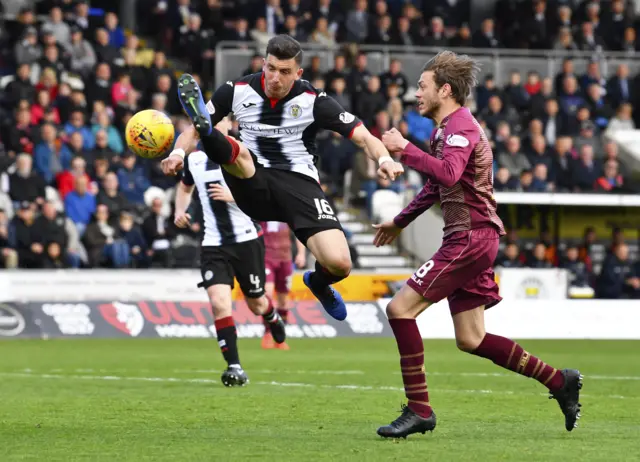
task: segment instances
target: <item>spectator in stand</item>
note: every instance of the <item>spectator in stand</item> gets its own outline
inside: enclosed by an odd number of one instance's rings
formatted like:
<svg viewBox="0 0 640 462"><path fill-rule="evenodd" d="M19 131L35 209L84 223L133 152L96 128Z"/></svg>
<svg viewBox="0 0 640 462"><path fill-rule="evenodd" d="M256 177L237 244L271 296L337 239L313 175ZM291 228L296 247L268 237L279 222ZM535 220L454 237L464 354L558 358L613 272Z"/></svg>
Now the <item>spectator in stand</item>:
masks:
<svg viewBox="0 0 640 462"><path fill-rule="evenodd" d="M34 164L36 172L45 180L46 184L51 184L56 176L64 170L69 168L71 159L71 155L69 149L58 137L56 128L51 124L48 123L42 126L41 133L42 141L35 146L34 153Z"/></svg>
<svg viewBox="0 0 640 462"><path fill-rule="evenodd" d="M553 45L553 50L570 51L575 51L578 49L578 45L575 42L573 36L569 27L562 27L559 32L555 41Z"/></svg>
<svg viewBox="0 0 640 462"><path fill-rule="evenodd" d="M559 100L562 112L568 117L575 116L578 110L585 102L583 98L580 94L578 84L576 78L572 76L567 76L563 82L563 90L562 95Z"/></svg>
<svg viewBox="0 0 640 462"><path fill-rule="evenodd" d="M88 151L93 150L95 143L93 135L90 129L86 125L86 118L85 111L81 109L74 109L71 113L69 121L64 128L65 133L69 136L76 132L80 132L82 135L84 144L83 148Z"/></svg>
<svg viewBox="0 0 640 462"><path fill-rule="evenodd" d="M369 28L369 34L366 40L366 44L377 45L394 45L394 37L392 34L392 21L390 15L385 15L377 18L375 25L371 25Z"/></svg>
<svg viewBox="0 0 640 462"><path fill-rule="evenodd" d="M18 66L14 80L9 83L5 89L5 93L7 101L12 108L15 107L20 100L34 101L36 95L35 88L31 81L31 66L27 63L23 63Z"/></svg>
<svg viewBox="0 0 640 462"><path fill-rule="evenodd" d="M346 33L346 38L348 42L363 43L369 35L369 24L368 26L369 19L367 0L356 0L353 9L348 12L345 23Z"/></svg>
<svg viewBox="0 0 640 462"><path fill-rule="evenodd" d="M96 209L96 198L89 190L90 183L85 174L75 178L74 190L67 194L64 200L65 210L68 216L74 223L80 235L84 234L85 229Z"/></svg>
<svg viewBox="0 0 640 462"><path fill-rule="evenodd" d="M615 116L610 120L605 133L605 137L609 137L614 133L620 130L635 130L635 124L632 117L632 108L631 104L627 103L622 103L618 108Z"/></svg>
<svg viewBox="0 0 640 462"><path fill-rule="evenodd" d="M582 22L581 29L577 41L579 49L583 51L592 51L601 52L604 47L604 42L600 36L594 33L594 27L592 22Z"/></svg>
<svg viewBox="0 0 640 462"><path fill-rule="evenodd" d="M121 62L121 55L118 48L113 47L110 43L110 39L109 32L104 28L100 28L96 30L95 39L95 45L94 49L98 63L105 63L111 66L115 66L117 62Z"/></svg>
<svg viewBox="0 0 640 462"><path fill-rule="evenodd" d="M49 11L49 16L48 20L44 22L41 28L42 32L47 32L52 34L55 38L56 42L65 47L69 47L71 44L71 30L68 24L64 21L62 9L56 6Z"/></svg>
<svg viewBox="0 0 640 462"><path fill-rule="evenodd" d="M95 78L88 82L86 93L88 102L92 107L95 101L102 101L106 104L111 105L112 101L111 76L111 70L110 65L104 62L97 65L95 72Z"/></svg>
<svg viewBox="0 0 640 462"><path fill-rule="evenodd" d="M555 186L555 190L559 192L568 192L574 190L573 173L575 163L571 151L571 145L572 141L570 137L561 137L556 140L554 149L551 155L553 159L553 162L551 170L552 174L551 179Z"/></svg>
<svg viewBox="0 0 640 462"><path fill-rule="evenodd" d="M117 49L122 48L125 44L125 35L123 29L118 25L119 21L117 15L114 13L110 12L105 15L104 20L105 28L109 34L110 41L110 45Z"/></svg>
<svg viewBox="0 0 640 462"><path fill-rule="evenodd" d="M43 233L36 225L33 205L28 202L22 202L13 221L10 233L10 241L12 241L12 247L16 249L20 268L42 268L44 261Z"/></svg>
<svg viewBox="0 0 640 462"><path fill-rule="evenodd" d="M335 34L336 34L340 26L339 24L343 19L339 11L338 12L339 8L334 8L335 5L332 5L332 0L319 0L317 6L314 10L315 19L322 17L326 18L329 24L329 29Z"/></svg>
<svg viewBox="0 0 640 462"><path fill-rule="evenodd" d="M402 71L402 63L397 59L392 59L390 65L389 70L380 75L381 86L383 94L387 94L387 88L392 84L398 85L399 90L398 97L403 98L407 91L408 87L408 79Z"/></svg>
<svg viewBox="0 0 640 462"><path fill-rule="evenodd" d="M353 96L352 107L357 108L357 101L360 95L366 91L368 83L371 77L371 72L367 69L368 61L366 53L360 52L357 56L353 67L347 78L347 86L348 90Z"/></svg>
<svg viewBox="0 0 640 462"><path fill-rule="evenodd" d="M601 271L596 284L596 294L598 298L605 299L617 299L626 298L632 290L637 290L640 286L638 277L634 276L629 259L629 253L628 246L624 243L620 243L615 247L613 252L608 254L605 258Z"/></svg>
<svg viewBox="0 0 640 462"><path fill-rule="evenodd" d="M427 34L425 44L426 46L443 47L445 48L449 46L449 40L445 32L445 27L444 22L441 17L435 16L431 18L429 31Z"/></svg>
<svg viewBox="0 0 640 462"><path fill-rule="evenodd" d="M144 204L144 192L149 188L150 183L142 167L136 165L137 161L136 156L129 151L125 151L122 157L122 166L118 169L117 173L120 190L130 203L140 205Z"/></svg>
<svg viewBox="0 0 640 462"><path fill-rule="evenodd" d="M601 169L594 159L593 146L586 144L581 147L579 160L575 165L573 169L573 176L572 180L575 192L589 192L593 191L595 182L600 175Z"/></svg>
<svg viewBox="0 0 640 462"><path fill-rule="evenodd" d="M634 27L627 27L624 31L623 42L621 43L619 51L624 52L628 56L634 56L638 50L637 33Z"/></svg>
<svg viewBox="0 0 640 462"><path fill-rule="evenodd" d="M96 55L92 46L88 41L84 39L83 33L80 28L72 28L71 43L69 50L71 61L70 66L71 70L80 74L83 78L87 78L91 73L96 63Z"/></svg>
<svg viewBox="0 0 640 462"><path fill-rule="evenodd" d="M516 243L508 243L505 248L502 256L499 256L495 266L506 268L521 268L524 266L520 260L520 251Z"/></svg>
<svg viewBox="0 0 640 462"><path fill-rule="evenodd" d="M132 214L126 211L121 211L119 219L119 232L123 239L127 242L130 253L130 258L135 268L148 268L151 261L148 255L148 247L146 242L139 227L135 224L134 219Z"/></svg>
<svg viewBox="0 0 640 462"><path fill-rule="evenodd" d="M509 171L510 175L516 177L520 175L522 171L531 169L531 165L525 154L521 152L521 147L520 138L516 136L511 136L508 140L506 146L506 152L503 152L498 155L498 163L500 167L504 167Z"/></svg>
<svg viewBox="0 0 640 462"><path fill-rule="evenodd" d="M97 135L100 131L104 131L106 133L108 142L107 143L108 147L115 153L119 155L124 151L124 147L122 139L118 131L111 123L110 117L106 111L100 112L97 117L97 123L92 126L92 132L96 139L96 145L97 143Z"/></svg>
<svg viewBox="0 0 640 462"><path fill-rule="evenodd" d="M49 92L45 90L38 91L36 103L31 106L31 125L39 125L43 119L45 115L45 113L49 111L53 112L53 117L55 125L60 125L61 121L60 119L60 115L57 108L53 107L50 99Z"/></svg>
<svg viewBox="0 0 640 462"><path fill-rule="evenodd" d="M476 87L476 100L477 110L480 114L486 111L490 98L495 95L499 95L499 91L496 86L495 81L493 74L486 74L483 84Z"/></svg>
<svg viewBox="0 0 640 462"><path fill-rule="evenodd" d="M119 229L113 222L109 220L109 210L106 205L102 204L97 206L94 217L91 222L87 227L86 232L83 237L83 241L89 256L89 263L91 267L109 266L116 268L124 268L130 265L130 250L126 241L120 238Z"/></svg>
<svg viewBox="0 0 640 462"><path fill-rule="evenodd" d="M367 83L367 90L358 96L357 101L356 112L363 121L367 127L371 127L374 122L374 115L386 107L386 100L380 89L380 79L376 76L371 76Z"/></svg>
<svg viewBox="0 0 640 462"><path fill-rule="evenodd" d="M89 155L89 152L84 149L84 141L82 133L80 131L76 131L70 135L67 145L69 149L72 158L78 156L82 157L86 159Z"/></svg>
<svg viewBox="0 0 640 462"><path fill-rule="evenodd" d="M351 142L335 132L331 132L327 139L323 140L319 143L318 150L321 160L322 168L329 176L329 182L331 189L339 195L343 185L344 173L351 168L356 149Z"/></svg>
<svg viewBox="0 0 640 462"><path fill-rule="evenodd" d="M316 24L314 29L311 34L310 38L310 42L318 44L328 48L334 47L336 45L335 34L329 27L329 23L326 17L321 16L316 20Z"/></svg>
<svg viewBox="0 0 640 462"><path fill-rule="evenodd" d="M565 260L561 263L561 267L565 269L569 272L569 282L571 287L589 287L592 276L590 272L587 264L579 259L579 252L578 247L574 245L567 246Z"/></svg>
<svg viewBox="0 0 640 462"><path fill-rule="evenodd" d="M284 33L292 37L298 41L303 43L308 41L309 38L303 26L299 24L298 18L294 15L291 14L286 16L284 27L283 33Z"/></svg>
<svg viewBox="0 0 640 462"><path fill-rule="evenodd" d="M127 94L133 90L133 88L130 75L126 73L122 73L119 77L117 82L113 84L111 92L111 97L112 105L115 106L127 99Z"/></svg>
<svg viewBox="0 0 640 462"><path fill-rule="evenodd" d="M547 249L545 244L541 242L536 244L526 265L528 267L538 269L546 269L553 268L553 266L546 258L546 253Z"/></svg>
<svg viewBox="0 0 640 462"><path fill-rule="evenodd" d="M457 31L456 35L450 39L450 47L471 48L473 45L473 41L470 28L468 24L464 23Z"/></svg>
<svg viewBox="0 0 640 462"><path fill-rule="evenodd" d="M386 109L376 113L375 118L375 125L369 130L376 138L381 139L383 134L391 128L390 119L389 114Z"/></svg>
<svg viewBox="0 0 640 462"><path fill-rule="evenodd" d="M165 268L170 267L171 255L171 241L176 235L176 229L173 225L172 220L162 214L163 203L161 198L154 198L152 202L151 213L145 220L142 226L142 230L146 241L150 247L148 254L152 260L152 266L157 266Z"/></svg>
<svg viewBox="0 0 640 462"><path fill-rule="evenodd" d="M329 93L346 111L350 112L352 111L351 104L351 96L346 90L346 82L344 78L338 77L333 80L332 86Z"/></svg>
<svg viewBox="0 0 640 462"><path fill-rule="evenodd" d="M591 120L586 120L580 123L580 134L574 139L574 144L577 150L580 151L583 145L591 145L595 154L600 158L602 157L603 149L602 141L600 136L596 134L596 128L594 124Z"/></svg>
<svg viewBox="0 0 640 462"><path fill-rule="evenodd" d="M9 188L8 192L12 201L16 203L28 202L43 203L46 195L45 190L45 183L32 169L33 160L30 155L24 153L17 155L16 162L16 171L9 176Z"/></svg>
<svg viewBox="0 0 640 462"><path fill-rule="evenodd" d="M75 10L75 16L72 27L76 26L84 32L89 32L92 25L89 16L89 1L80 1L76 3Z"/></svg>
<svg viewBox="0 0 640 462"><path fill-rule="evenodd" d="M494 189L499 192L513 191L517 190L518 182L517 178L511 176L507 168L502 167L498 169L495 175L494 184Z"/></svg>
<svg viewBox="0 0 640 462"><path fill-rule="evenodd" d="M623 103L627 103L632 101L635 99L636 93L635 88L629 76L629 67L625 64L620 64L617 68L615 76L611 77L607 83L606 87L607 89L607 97L614 108L618 108Z"/></svg>
<svg viewBox="0 0 640 462"><path fill-rule="evenodd" d="M66 233L64 216L58 213L53 202L46 201L42 206L42 213L35 221L35 226L42 232L45 258L44 266L49 268L54 267L65 267L67 259L66 251L68 242L68 237ZM74 259L75 267L79 267L79 262Z"/></svg>
<svg viewBox="0 0 640 462"><path fill-rule="evenodd" d="M9 151L18 152L33 153L34 147L33 141L37 138L34 135L35 128L31 124L31 117L29 109L16 109L16 119L15 124L8 132L6 140L6 147Z"/></svg>
<svg viewBox="0 0 640 462"><path fill-rule="evenodd" d="M168 75L164 74L160 74L158 78L156 85L156 92L163 94L167 97L167 112L172 115L178 115L182 114L182 109L175 95L172 78Z"/></svg>
<svg viewBox="0 0 640 462"><path fill-rule="evenodd" d="M84 177L92 194L95 194L97 187L91 183L91 180L89 176L86 172L86 162L84 158L78 156L72 159L70 169L59 174L56 179L57 181L58 189L61 199L64 200L69 193L75 189L76 179L80 177Z"/></svg>
<svg viewBox="0 0 640 462"><path fill-rule="evenodd" d="M609 104L606 101L603 95L603 88L597 84L592 84L587 87L586 104L591 116L591 118L595 123L599 129L605 129L609 123L609 119L613 116L613 110Z"/></svg>
<svg viewBox="0 0 640 462"><path fill-rule="evenodd" d="M619 193L625 191L623 177L619 171L618 161L611 159L613 160L607 160L604 164L604 172L602 176L597 179L594 185L594 190L597 192L610 192Z"/></svg>
<svg viewBox="0 0 640 462"><path fill-rule="evenodd" d="M119 215L121 212L130 208L130 204L126 197L118 189L119 186L118 177L114 172L108 172L105 176L102 184L102 188L97 196L97 204L105 204L112 213L114 217Z"/></svg>
<svg viewBox="0 0 640 462"><path fill-rule="evenodd" d="M610 160L616 161L618 166L618 170L623 177L629 176L629 171L624 164L620 159L618 155L618 146L615 142L611 141L604 145L604 157L603 162Z"/></svg>
<svg viewBox="0 0 640 462"><path fill-rule="evenodd" d="M20 41L16 44L14 52L15 60L18 65L26 64L31 65L37 62L42 55L42 48L38 43L37 30L33 27L29 27L25 31Z"/></svg>
<svg viewBox="0 0 640 462"><path fill-rule="evenodd" d="M403 106L402 101L396 97L389 100L387 107L387 111L390 117L390 122L392 127L398 128L401 121L404 120Z"/></svg>
<svg viewBox="0 0 640 462"><path fill-rule="evenodd" d="M546 146L545 139L543 135L534 135L532 139L531 148L529 154L528 159L531 165L535 167L536 165L541 164L545 165L548 172L552 172L553 166L553 159L551 155L550 151Z"/></svg>
<svg viewBox="0 0 640 462"><path fill-rule="evenodd" d="M9 232L9 221L5 210L0 209L0 264L2 268L11 269L17 268L18 264L18 255L15 249L11 248Z"/></svg>
<svg viewBox="0 0 640 462"><path fill-rule="evenodd" d="M478 48L499 48L500 44L495 35L494 30L494 22L492 18L488 18L482 21L480 30L476 31L473 36L472 43L473 47Z"/></svg>
<svg viewBox="0 0 640 462"><path fill-rule="evenodd" d="M334 57L334 68L328 71L324 77L325 81L325 88L330 90L333 86L333 81L338 78L342 78L346 80L348 78L348 74L346 68L346 58L343 54L339 54Z"/></svg>

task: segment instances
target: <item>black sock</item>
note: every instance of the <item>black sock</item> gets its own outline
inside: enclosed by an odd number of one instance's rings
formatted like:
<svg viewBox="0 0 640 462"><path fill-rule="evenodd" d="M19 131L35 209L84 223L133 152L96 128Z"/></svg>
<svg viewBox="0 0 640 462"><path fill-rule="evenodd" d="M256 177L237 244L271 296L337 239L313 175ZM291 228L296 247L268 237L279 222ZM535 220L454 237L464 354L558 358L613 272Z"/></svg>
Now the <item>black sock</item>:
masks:
<svg viewBox="0 0 640 462"><path fill-rule="evenodd" d="M327 269L322 266L316 261L315 266L315 272L311 274L310 280L310 284L314 291L323 291L326 287L342 280L346 278L346 276L337 276L330 273Z"/></svg>
<svg viewBox="0 0 640 462"><path fill-rule="evenodd" d="M219 345L223 356L228 365L239 365L240 363L237 345L237 334L235 325L232 317L230 316L215 321L215 326Z"/></svg>
<svg viewBox="0 0 640 462"><path fill-rule="evenodd" d="M239 146L235 140L231 141L214 127L210 135L201 136L201 141L206 155L214 162L218 164L226 164L233 163L239 152Z"/></svg>
<svg viewBox="0 0 640 462"><path fill-rule="evenodd" d="M277 314L278 314L271 304L270 303L268 310L262 316L265 322L269 323L273 322L277 320Z"/></svg>

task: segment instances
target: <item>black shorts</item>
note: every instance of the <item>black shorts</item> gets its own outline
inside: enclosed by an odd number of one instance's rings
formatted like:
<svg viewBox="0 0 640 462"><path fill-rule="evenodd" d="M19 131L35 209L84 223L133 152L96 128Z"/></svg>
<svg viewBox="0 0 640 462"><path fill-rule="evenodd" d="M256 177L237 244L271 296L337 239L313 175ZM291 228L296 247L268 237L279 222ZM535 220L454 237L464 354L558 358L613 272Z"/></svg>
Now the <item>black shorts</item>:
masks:
<svg viewBox="0 0 640 462"><path fill-rule="evenodd" d="M319 184L313 178L296 172L272 168L266 168L256 165L256 174L250 179L240 179L230 174L223 169L224 178L234 197L236 203L243 212L253 219L259 221L277 221L287 223L294 232L297 238L305 245L308 238L319 232L330 229L342 229L335 212L327 201L324 193Z"/></svg>
<svg viewBox="0 0 640 462"><path fill-rule="evenodd" d="M201 272L203 280L198 286L204 288L219 284L229 285L234 288L234 276L238 281L241 289L246 298L258 298L264 295L265 273L265 250L263 240L260 238L240 243L221 246L203 246L201 254Z"/></svg>

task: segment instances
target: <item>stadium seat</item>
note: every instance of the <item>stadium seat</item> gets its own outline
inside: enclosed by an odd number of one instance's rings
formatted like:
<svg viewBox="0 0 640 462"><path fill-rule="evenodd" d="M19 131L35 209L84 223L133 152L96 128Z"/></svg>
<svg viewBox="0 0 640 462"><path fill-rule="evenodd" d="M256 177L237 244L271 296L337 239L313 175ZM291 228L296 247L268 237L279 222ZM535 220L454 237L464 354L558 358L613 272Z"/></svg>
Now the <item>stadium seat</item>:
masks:
<svg viewBox="0 0 640 462"><path fill-rule="evenodd" d="M394 191L388 190L377 190L372 197L372 214L373 222L378 222L378 223L393 219L402 209L402 196Z"/></svg>

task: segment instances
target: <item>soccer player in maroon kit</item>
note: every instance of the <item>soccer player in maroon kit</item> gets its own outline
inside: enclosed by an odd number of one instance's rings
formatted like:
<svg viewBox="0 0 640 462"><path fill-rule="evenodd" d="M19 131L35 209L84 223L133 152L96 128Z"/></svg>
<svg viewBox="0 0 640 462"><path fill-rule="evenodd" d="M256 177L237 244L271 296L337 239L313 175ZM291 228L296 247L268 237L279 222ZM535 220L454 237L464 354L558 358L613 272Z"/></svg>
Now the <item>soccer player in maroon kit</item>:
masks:
<svg viewBox="0 0 640 462"><path fill-rule="evenodd" d="M405 437L410 434L431 431L436 427L436 417L430 405L425 373L423 343L415 318L431 305L447 297L453 320L457 346L461 350L490 360L499 366L537 380L548 388L552 397L557 400L565 417L565 428L571 432L580 416L579 391L582 385L582 377L577 369L557 370L526 351L512 340L485 332L484 311L502 301L492 268L497 253L500 236L505 234L502 222L496 212L496 203L493 197L493 154L485 134L464 103L476 83L477 63L470 58L444 50L433 58L423 68L416 94L418 109L423 116L432 118L438 126L430 139L432 156L421 151L394 129L383 134L383 142L390 152L400 153L402 163L426 174L429 180L412 202L393 220L376 226L375 246L390 244L409 223L439 200L444 216L444 235L441 247L432 258L419 268L388 304L386 311L398 345L402 375L408 404L397 419L376 431L383 437Z"/></svg>
<svg viewBox="0 0 640 462"><path fill-rule="evenodd" d="M285 323L288 321L288 312L287 299L291 289L291 280L293 273L293 264L291 230L286 223L270 221L260 223L262 230L262 236L265 246L265 257L266 279L265 290L267 295L276 301L275 305L278 313ZM275 342L269 328L265 329L265 333L262 340L262 349L269 349L275 348L285 350L290 350L285 341L279 344ZM294 264L299 268L304 268L306 264L306 250L303 244L296 239L297 251Z"/></svg>

